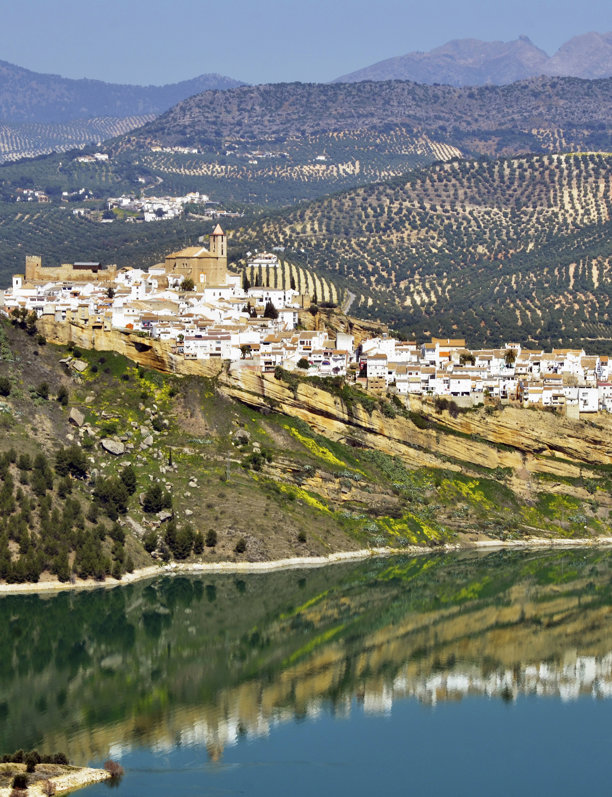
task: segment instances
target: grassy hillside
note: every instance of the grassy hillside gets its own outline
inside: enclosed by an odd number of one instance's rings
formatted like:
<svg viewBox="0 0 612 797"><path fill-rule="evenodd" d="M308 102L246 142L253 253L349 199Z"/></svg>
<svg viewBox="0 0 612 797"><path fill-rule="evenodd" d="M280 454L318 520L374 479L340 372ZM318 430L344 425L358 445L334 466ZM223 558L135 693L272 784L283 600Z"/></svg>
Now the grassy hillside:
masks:
<svg viewBox="0 0 612 797"><path fill-rule="evenodd" d="M231 243L243 247L285 245L289 252L307 249L309 263L326 276L336 273L347 280L359 297L353 309L383 318L415 334L463 334L473 343L498 344L510 338L547 344L582 343L592 350L608 349L612 320L609 311L611 287L610 254L612 159L604 155L552 155L490 161L460 161L436 165L408 177L335 195L259 221L235 232Z"/></svg>
<svg viewBox="0 0 612 797"><path fill-rule="evenodd" d="M315 383L348 406L352 417L375 412L378 426L387 418L402 426L407 457L394 457L364 445L359 448L318 435L304 421L266 406L264 413L230 398L222 383L196 377L180 378L149 371L112 352L77 351L49 344L3 321L0 327L0 427L0 578L15 582L53 576L103 577L159 560L263 560L376 546L432 545L482 536L513 540L532 533L567 537L610 533L609 468L590 461L588 446L577 465L561 460L552 470L570 475L547 478L547 471L530 476L527 493L518 494L508 485L525 484L525 477L508 466L488 468L474 462L466 436L455 429L452 417L431 407L413 413L388 397L377 399L351 387L319 380ZM451 441L455 456L430 456L431 466L414 466L428 459L421 442L433 430ZM84 360L88 367L81 375L59 362L66 355ZM83 413L82 425L77 428L68 422L72 407ZM116 455L106 452L102 440L111 440L125 451ZM158 509L174 513L171 521L162 522ZM488 414L478 410L473 420L483 425ZM503 453L513 449L505 444L487 444Z"/></svg>

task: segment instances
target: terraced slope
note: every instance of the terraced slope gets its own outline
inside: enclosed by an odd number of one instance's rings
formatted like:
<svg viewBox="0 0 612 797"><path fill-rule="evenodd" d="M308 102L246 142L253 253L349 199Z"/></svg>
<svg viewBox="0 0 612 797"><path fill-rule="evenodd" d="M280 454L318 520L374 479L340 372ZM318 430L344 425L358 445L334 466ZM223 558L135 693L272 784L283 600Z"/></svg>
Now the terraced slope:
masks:
<svg viewBox="0 0 612 797"><path fill-rule="evenodd" d="M348 279L358 297L352 310L381 317L415 334L465 334L472 343L500 343L509 338L536 341L543 345L585 342L589 349L606 347L612 332L612 318L610 314L612 250L611 221L612 158L602 155L550 155L492 161L462 161L440 164L398 180L352 190L256 222L234 233L232 244L245 247L285 245L288 257L304 250L310 264L323 274Z"/></svg>
<svg viewBox="0 0 612 797"><path fill-rule="evenodd" d="M98 142L126 133L154 119L154 113L149 115L122 117L106 117L69 121L62 123L40 123L8 124L0 123L0 163L25 158L37 157L54 151L60 152Z"/></svg>
<svg viewBox="0 0 612 797"><path fill-rule="evenodd" d="M446 160L463 156L460 149L424 134L412 133L399 126L383 131L364 129L325 132L309 135L292 135L281 142L273 143L262 141L252 145L245 142L233 142L220 154L210 151L187 155L169 152L136 151L132 153L123 151L119 157L126 163L131 158L151 173L162 179L165 187L176 191L203 190L221 199L262 204L289 204L301 199L312 199L334 191L392 178L439 160Z"/></svg>

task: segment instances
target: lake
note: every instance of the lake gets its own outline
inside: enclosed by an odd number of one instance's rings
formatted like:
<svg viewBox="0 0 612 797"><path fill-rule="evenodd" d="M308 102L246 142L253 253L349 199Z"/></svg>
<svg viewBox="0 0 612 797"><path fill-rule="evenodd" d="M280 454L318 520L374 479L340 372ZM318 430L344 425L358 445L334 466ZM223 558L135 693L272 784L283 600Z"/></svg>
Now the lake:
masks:
<svg viewBox="0 0 612 797"><path fill-rule="evenodd" d="M110 756L127 770L117 790L126 797L145 795L279 795L411 793L421 795L570 795L607 791L612 750L612 556L608 550L570 550L473 552L378 559L314 569L252 575L167 576L122 587L44 596L0 597L0 751L9 753L18 748L65 752L74 763L99 765ZM86 797L107 795L107 784L84 789Z"/></svg>

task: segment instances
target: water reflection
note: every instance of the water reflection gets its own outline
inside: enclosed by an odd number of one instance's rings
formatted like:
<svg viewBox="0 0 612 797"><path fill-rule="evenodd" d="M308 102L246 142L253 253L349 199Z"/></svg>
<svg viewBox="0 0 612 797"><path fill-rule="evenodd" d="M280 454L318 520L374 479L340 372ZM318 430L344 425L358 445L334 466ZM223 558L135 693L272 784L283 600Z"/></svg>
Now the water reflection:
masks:
<svg viewBox="0 0 612 797"><path fill-rule="evenodd" d="M267 735L274 726L296 718L315 718L325 711L347 716L357 701L367 713L388 715L395 701L410 697L431 705L479 694L511 702L524 693L571 700L583 695L607 699L612 693L612 575L608 551L554 552L504 552L386 559L316 570L248 576L171 577L115 589L42 597L32 595L0 599L0 720L0 746L3 751L24 747L66 751L76 761L122 756L133 747L147 746L160 753L181 746L206 746L210 760L219 761L225 749L242 739Z"/></svg>

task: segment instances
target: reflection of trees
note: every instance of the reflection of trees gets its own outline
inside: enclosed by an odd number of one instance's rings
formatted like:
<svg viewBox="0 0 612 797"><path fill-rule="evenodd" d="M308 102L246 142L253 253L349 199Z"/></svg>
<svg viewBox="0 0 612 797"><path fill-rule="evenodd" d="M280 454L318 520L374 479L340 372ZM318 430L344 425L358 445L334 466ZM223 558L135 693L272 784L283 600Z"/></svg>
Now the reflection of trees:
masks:
<svg viewBox="0 0 612 797"><path fill-rule="evenodd" d="M46 597L24 596L0 599L0 626L8 631L0 637L0 748L20 747L65 748L74 756L104 755L109 739L119 736L140 743L154 741L170 745L182 738L207 745L217 753L243 733L266 733L270 722L318 711L323 704L343 713L354 696L360 697L366 710L388 710L393 700L405 695L429 702L480 692L510 698L540 682L554 691L588 689L592 670L605 682L611 593L608 558L597 552L505 553L386 559L320 570L252 576L174 577L113 589ZM545 660L551 669L540 673L531 666Z"/></svg>

